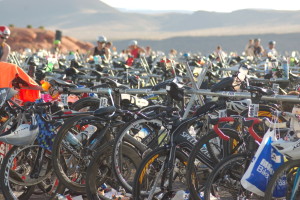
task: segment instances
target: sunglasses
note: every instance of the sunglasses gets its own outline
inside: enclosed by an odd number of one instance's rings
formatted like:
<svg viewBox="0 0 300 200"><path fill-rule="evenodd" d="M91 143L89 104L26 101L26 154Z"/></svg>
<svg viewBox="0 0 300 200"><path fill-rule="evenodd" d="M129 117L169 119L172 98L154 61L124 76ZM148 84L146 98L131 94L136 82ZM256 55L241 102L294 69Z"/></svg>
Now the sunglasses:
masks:
<svg viewBox="0 0 300 200"><path fill-rule="evenodd" d="M8 37L2 36L0 38L3 39L8 39Z"/></svg>

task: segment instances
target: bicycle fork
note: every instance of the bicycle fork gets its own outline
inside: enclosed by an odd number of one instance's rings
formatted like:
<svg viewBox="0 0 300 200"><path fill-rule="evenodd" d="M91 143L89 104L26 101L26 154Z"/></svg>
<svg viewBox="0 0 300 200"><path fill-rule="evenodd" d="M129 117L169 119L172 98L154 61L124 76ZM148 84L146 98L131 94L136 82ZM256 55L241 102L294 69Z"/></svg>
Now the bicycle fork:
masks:
<svg viewBox="0 0 300 200"><path fill-rule="evenodd" d="M33 169L30 174L30 177L33 178L37 179L38 178L42 168L43 159L44 157L45 149L40 147L38 150L38 151L34 164Z"/></svg>

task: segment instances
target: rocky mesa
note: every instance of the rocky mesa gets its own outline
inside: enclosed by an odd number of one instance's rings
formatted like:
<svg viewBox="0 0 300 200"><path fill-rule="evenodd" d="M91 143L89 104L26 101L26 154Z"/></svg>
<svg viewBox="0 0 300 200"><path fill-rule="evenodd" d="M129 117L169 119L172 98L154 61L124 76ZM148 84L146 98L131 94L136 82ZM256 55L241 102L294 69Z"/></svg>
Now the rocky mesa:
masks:
<svg viewBox="0 0 300 200"><path fill-rule="evenodd" d="M47 30L40 28L26 28L10 27L11 33L11 34L7 42L11 47L12 51L22 51L27 48L34 50L44 49L49 50L53 47L53 44L55 36L55 32L53 31ZM78 51L83 53L93 47L93 44L92 44L88 42L81 41L75 38L67 36L62 36L62 51L66 53L70 51Z"/></svg>

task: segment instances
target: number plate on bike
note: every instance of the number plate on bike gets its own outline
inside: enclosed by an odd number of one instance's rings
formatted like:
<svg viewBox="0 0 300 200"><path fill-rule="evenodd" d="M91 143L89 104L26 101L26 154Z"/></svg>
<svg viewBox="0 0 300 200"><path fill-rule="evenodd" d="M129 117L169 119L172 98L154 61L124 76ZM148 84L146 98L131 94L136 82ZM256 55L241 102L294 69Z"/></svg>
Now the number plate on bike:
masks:
<svg viewBox="0 0 300 200"><path fill-rule="evenodd" d="M248 116L251 117L258 117L259 105L260 104L251 104L249 105Z"/></svg>
<svg viewBox="0 0 300 200"><path fill-rule="evenodd" d="M226 117L227 117L227 109L221 109L223 110L219 110L219 118Z"/></svg>
<svg viewBox="0 0 300 200"><path fill-rule="evenodd" d="M68 99L67 101L68 95L69 94L61 94L60 97L62 102L64 106L67 106L68 104Z"/></svg>
<svg viewBox="0 0 300 200"><path fill-rule="evenodd" d="M279 84L275 84L275 82L272 86L273 91L274 89L275 94L278 94L279 92Z"/></svg>
<svg viewBox="0 0 300 200"><path fill-rule="evenodd" d="M106 107L107 107L108 103L108 99L105 97L100 97L100 101L99 108Z"/></svg>

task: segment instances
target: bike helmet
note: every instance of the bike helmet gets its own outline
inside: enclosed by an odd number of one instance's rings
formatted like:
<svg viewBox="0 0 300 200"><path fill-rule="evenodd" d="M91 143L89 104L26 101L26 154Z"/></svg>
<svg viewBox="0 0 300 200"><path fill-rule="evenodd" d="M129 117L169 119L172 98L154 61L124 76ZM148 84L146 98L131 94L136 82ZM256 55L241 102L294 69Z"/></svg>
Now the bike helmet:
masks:
<svg viewBox="0 0 300 200"><path fill-rule="evenodd" d="M270 40L269 45L275 45L276 43L276 41L271 41Z"/></svg>
<svg viewBox="0 0 300 200"><path fill-rule="evenodd" d="M129 42L129 46L133 46L138 45L138 44L137 40L132 40Z"/></svg>
<svg viewBox="0 0 300 200"><path fill-rule="evenodd" d="M300 139L299 139L296 141L286 141L281 139L281 140L276 141L272 142L272 146L279 152L285 156L289 159L294 160L300 159Z"/></svg>
<svg viewBox="0 0 300 200"><path fill-rule="evenodd" d="M59 40L54 40L53 44L56 45L58 45L62 42Z"/></svg>
<svg viewBox="0 0 300 200"><path fill-rule="evenodd" d="M32 144L36 138L38 133L39 133L39 128L36 121L34 117L32 117L32 124L22 124L18 126L15 130L11 130L7 132L2 134L0 137L0 141L2 141L9 144L18 146L22 146Z"/></svg>
<svg viewBox="0 0 300 200"><path fill-rule="evenodd" d="M0 26L0 36L1 36L7 39L10 35L10 31L8 27L6 26Z"/></svg>
<svg viewBox="0 0 300 200"><path fill-rule="evenodd" d="M104 36L100 36L97 38L97 42L103 43L107 42L107 38Z"/></svg>
<svg viewBox="0 0 300 200"><path fill-rule="evenodd" d="M239 113L241 113L248 108L251 103L251 100L249 99L243 99L245 100L235 101L226 102L226 106L228 110L229 109Z"/></svg>

